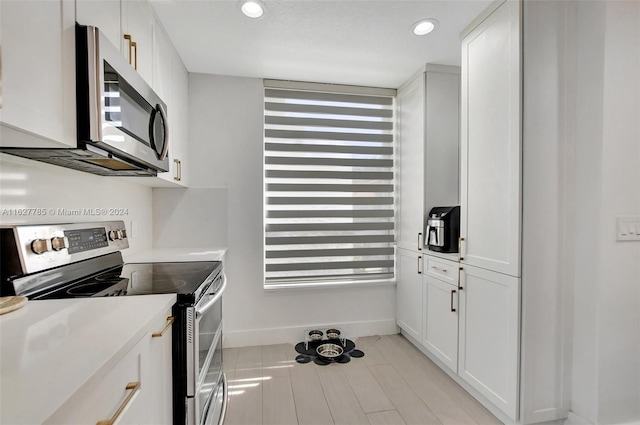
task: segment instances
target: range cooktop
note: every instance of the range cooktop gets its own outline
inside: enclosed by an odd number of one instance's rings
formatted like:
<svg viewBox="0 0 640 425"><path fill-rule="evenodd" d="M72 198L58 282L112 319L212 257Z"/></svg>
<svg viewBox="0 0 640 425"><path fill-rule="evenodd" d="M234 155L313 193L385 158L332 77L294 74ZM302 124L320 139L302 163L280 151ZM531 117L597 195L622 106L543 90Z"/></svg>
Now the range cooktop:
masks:
<svg viewBox="0 0 640 425"><path fill-rule="evenodd" d="M39 299L73 298L159 294L173 293L184 296L191 296L210 275L216 276L222 268L222 263L218 261L204 262L152 263L138 263L124 264L98 273L37 297Z"/></svg>

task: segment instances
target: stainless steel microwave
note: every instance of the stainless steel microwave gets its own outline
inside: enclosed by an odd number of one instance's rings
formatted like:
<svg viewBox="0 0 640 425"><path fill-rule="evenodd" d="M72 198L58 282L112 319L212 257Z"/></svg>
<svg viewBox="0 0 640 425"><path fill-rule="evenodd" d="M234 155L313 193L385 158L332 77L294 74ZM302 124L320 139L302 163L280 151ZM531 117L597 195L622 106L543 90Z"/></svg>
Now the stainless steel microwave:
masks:
<svg viewBox="0 0 640 425"><path fill-rule="evenodd" d="M134 176L153 176L169 170L169 161L167 155L169 144L167 106L98 28L76 24L76 88L77 148L1 148L3 152L27 158L101 175Z"/></svg>

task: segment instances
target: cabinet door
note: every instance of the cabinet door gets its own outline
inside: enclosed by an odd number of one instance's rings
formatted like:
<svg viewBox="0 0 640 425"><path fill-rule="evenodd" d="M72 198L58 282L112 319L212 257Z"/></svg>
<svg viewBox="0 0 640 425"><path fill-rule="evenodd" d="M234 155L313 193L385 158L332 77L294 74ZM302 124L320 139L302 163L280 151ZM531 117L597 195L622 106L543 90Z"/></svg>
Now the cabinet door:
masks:
<svg viewBox="0 0 640 425"><path fill-rule="evenodd" d="M0 38L2 42L2 97L0 107L0 121L2 125L0 140L1 146L33 146L76 147L75 82L75 12L73 0L26 1L18 0L1 0L0 5ZM7 136L14 128L49 140Z"/></svg>
<svg viewBox="0 0 640 425"><path fill-rule="evenodd" d="M148 405L152 409L147 412L146 423L168 424L172 423L172 407L173 403L172 394L173 383L172 376L172 316L171 311L167 311L165 320L156 323L151 333L147 338L149 345L149 369L148 378L150 383L149 388L149 395Z"/></svg>
<svg viewBox="0 0 640 425"><path fill-rule="evenodd" d="M90 25L99 28L117 49L121 51L123 42L121 23L121 4L120 0L76 0L76 21L82 25Z"/></svg>
<svg viewBox="0 0 640 425"><path fill-rule="evenodd" d="M427 350L444 363L452 372L457 372L458 354L458 291L457 286L446 283L432 277L424 275L424 297L425 313L424 336L423 344Z"/></svg>
<svg viewBox="0 0 640 425"><path fill-rule="evenodd" d="M470 266L463 266L460 275L459 305L460 309L459 324L459 352L458 375L514 420L517 420L519 383L520 282L518 278Z"/></svg>
<svg viewBox="0 0 640 425"><path fill-rule="evenodd" d="M424 217L424 135L425 113L425 79L424 74L420 74L417 78L398 92L397 99L397 172L396 176L397 194L397 245L401 248L413 250L422 250L424 243L423 233Z"/></svg>
<svg viewBox="0 0 640 425"><path fill-rule="evenodd" d="M122 24L124 34L130 36L132 40L125 40L123 52L130 62L151 87L153 84L153 41L155 20L147 2L142 0L130 0L122 2ZM131 43L135 43L135 47L130 49Z"/></svg>
<svg viewBox="0 0 640 425"><path fill-rule="evenodd" d="M461 235L464 239L460 253L464 263L520 277L521 174L521 127L520 2L506 1L462 40L461 181Z"/></svg>
<svg viewBox="0 0 640 425"><path fill-rule="evenodd" d="M175 152L174 159L178 160L177 180L173 180L182 186L188 186L188 155L189 151L188 146L188 121L189 115L188 111L189 105L188 97L189 93L189 80L188 73L179 55L174 50L173 71L173 89L174 89L172 121L173 125L172 142Z"/></svg>
<svg viewBox="0 0 640 425"><path fill-rule="evenodd" d="M396 307L397 325L401 328L409 335L418 341L422 340L423 307L422 280L422 255L402 249L397 249L397 276Z"/></svg>

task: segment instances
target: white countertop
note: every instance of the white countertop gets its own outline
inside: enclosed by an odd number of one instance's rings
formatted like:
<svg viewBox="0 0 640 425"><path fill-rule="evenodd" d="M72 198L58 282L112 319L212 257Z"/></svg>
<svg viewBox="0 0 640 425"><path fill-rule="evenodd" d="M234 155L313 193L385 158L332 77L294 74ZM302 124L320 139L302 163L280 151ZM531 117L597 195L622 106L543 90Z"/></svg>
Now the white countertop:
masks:
<svg viewBox="0 0 640 425"><path fill-rule="evenodd" d="M91 378L102 376L112 369L141 338L148 332L154 318L171 308L177 298L174 294L144 296L30 301L21 309L0 316L0 424L41 424Z"/></svg>
<svg viewBox="0 0 640 425"><path fill-rule="evenodd" d="M124 251L122 252L125 263L148 262L182 262L205 261L223 261L226 252L226 248L166 248L162 249L158 248L129 255Z"/></svg>

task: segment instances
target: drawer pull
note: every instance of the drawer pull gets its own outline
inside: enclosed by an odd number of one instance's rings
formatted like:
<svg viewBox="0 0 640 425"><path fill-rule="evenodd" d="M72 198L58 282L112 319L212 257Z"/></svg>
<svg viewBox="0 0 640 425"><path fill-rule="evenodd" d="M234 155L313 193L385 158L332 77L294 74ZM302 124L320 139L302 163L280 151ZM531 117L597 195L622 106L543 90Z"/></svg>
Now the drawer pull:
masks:
<svg viewBox="0 0 640 425"><path fill-rule="evenodd" d="M153 337L162 337L166 331L170 328L175 320L175 317L171 316L170 316L168 317L167 318L167 322L166 326L161 330L163 331L153 333L152 336Z"/></svg>
<svg viewBox="0 0 640 425"><path fill-rule="evenodd" d="M127 391L131 391L115 413L111 419L99 421L96 425L110 425L114 424L117 419L122 412L131 400L140 387L140 381L136 382L132 382L128 383L125 387Z"/></svg>
<svg viewBox="0 0 640 425"><path fill-rule="evenodd" d="M417 267L417 272L418 274L422 274L422 271L420 266L421 264L422 256L418 256L417 258L418 262Z"/></svg>
<svg viewBox="0 0 640 425"><path fill-rule="evenodd" d="M457 310L454 307L454 295L456 292L456 290L451 290L451 302L450 309L451 307L451 312L455 312Z"/></svg>
<svg viewBox="0 0 640 425"><path fill-rule="evenodd" d="M443 269L440 269L436 266L432 266L432 268L436 270L440 270L445 273L447 272L447 269L441 268Z"/></svg>

